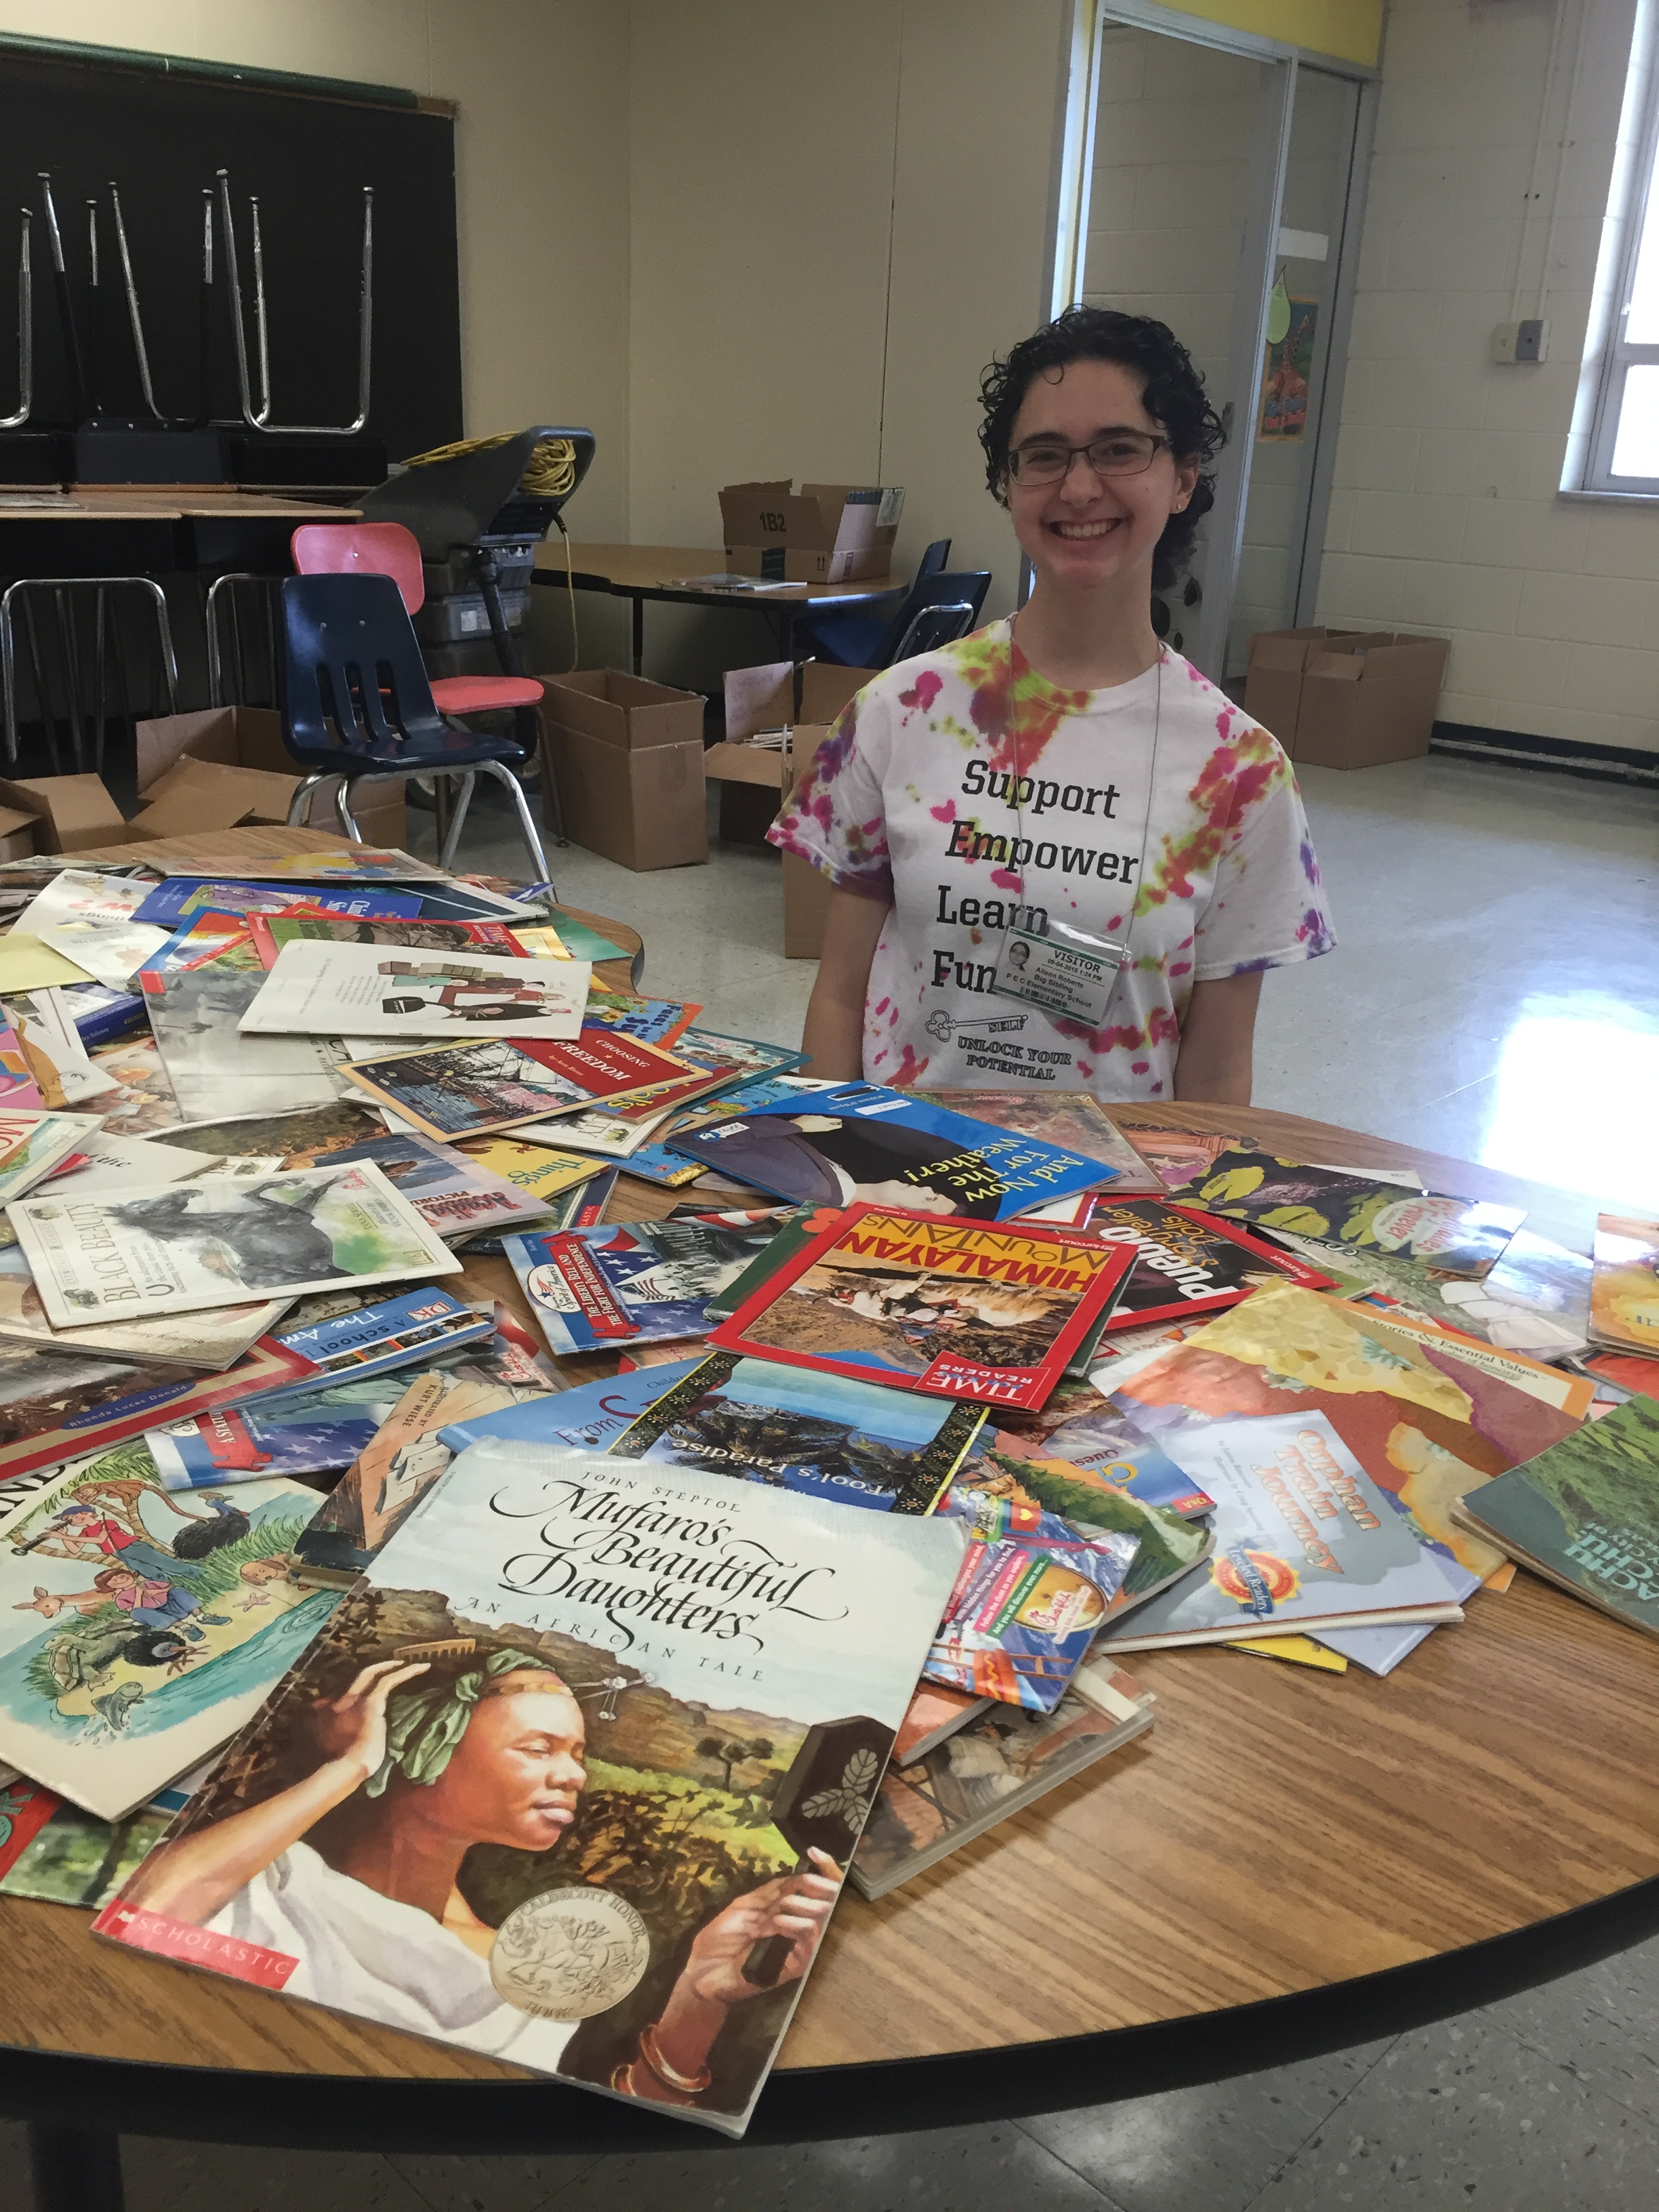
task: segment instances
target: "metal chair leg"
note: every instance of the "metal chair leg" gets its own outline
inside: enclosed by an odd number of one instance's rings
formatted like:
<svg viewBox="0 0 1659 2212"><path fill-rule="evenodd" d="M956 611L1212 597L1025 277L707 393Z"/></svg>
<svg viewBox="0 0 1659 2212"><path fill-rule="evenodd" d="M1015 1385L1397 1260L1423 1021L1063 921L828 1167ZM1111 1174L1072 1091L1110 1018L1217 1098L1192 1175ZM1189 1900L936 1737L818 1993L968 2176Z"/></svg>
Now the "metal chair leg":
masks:
<svg viewBox="0 0 1659 2212"><path fill-rule="evenodd" d="M335 803L345 834L351 842L361 843L365 842L349 805L350 782L349 779L342 776Z"/></svg>
<svg viewBox="0 0 1659 2212"><path fill-rule="evenodd" d="M442 839L439 859L439 866L447 871L451 868L465 824L476 783L475 773L469 770L461 775L459 791L453 794L448 825ZM449 780L447 776L441 775L435 779L441 789Z"/></svg>
<svg viewBox="0 0 1659 2212"><path fill-rule="evenodd" d="M300 826L308 819L311 800L318 787L334 779L326 775L318 772L304 778L296 787L287 817L288 826Z"/></svg>
<svg viewBox="0 0 1659 2212"><path fill-rule="evenodd" d="M482 768L506 786L513 799L519 817L520 830L535 872L532 881L550 884L550 866L522 786L505 764L499 762L480 763Z"/></svg>

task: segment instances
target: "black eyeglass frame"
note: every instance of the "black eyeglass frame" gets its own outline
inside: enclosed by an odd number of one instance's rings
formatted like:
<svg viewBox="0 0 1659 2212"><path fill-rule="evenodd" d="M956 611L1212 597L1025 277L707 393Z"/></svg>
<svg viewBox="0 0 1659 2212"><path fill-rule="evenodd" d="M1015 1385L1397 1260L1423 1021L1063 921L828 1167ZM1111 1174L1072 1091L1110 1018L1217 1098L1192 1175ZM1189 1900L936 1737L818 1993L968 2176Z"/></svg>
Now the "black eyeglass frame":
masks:
<svg viewBox="0 0 1659 2212"><path fill-rule="evenodd" d="M1172 452L1169 439L1160 434L1125 429L1103 434L1082 446L1064 446L1065 465L1058 474L1033 478L1023 475L1020 469L1021 448L1011 449L1006 465L1008 482L1022 488L1041 487L1062 483L1069 477L1074 459L1082 454L1098 480L1106 481L1114 477L1129 477L1150 471L1160 448ZM1138 466L1103 470L1092 456L1097 447L1127 439L1146 440L1146 457ZM1038 450L1054 452L1061 450L1060 441L1038 441Z"/></svg>

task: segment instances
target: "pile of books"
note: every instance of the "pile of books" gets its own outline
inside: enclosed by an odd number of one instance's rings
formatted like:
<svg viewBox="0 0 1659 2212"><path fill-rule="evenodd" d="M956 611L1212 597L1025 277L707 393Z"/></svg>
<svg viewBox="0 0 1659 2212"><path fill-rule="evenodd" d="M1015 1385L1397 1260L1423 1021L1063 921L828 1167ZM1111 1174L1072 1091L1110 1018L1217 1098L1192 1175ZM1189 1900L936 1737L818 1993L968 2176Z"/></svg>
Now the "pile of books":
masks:
<svg viewBox="0 0 1659 2212"><path fill-rule="evenodd" d="M1145 1757L1156 1701L1136 1655L1217 1647L1304 1665L1313 1697L1351 1665L1385 1676L1428 1635L1498 1601L1519 1559L1638 1625L1659 1629L1658 1224L1605 1219L1592 1262L1528 1235L1516 1211L1181 1130L1123 1129L1090 1097L901 1091L803 1078L801 1055L704 1023L704 1008L605 987L592 968L619 951L552 902L385 853L337 848L242 861L0 867L0 1891L92 1908L102 1938L518 2063L740 2135L845 1880L870 1899L999 1845L998 1825L1062 1784L1109 1790ZM617 1196L622 1170L663 1194L655 1204Z"/></svg>

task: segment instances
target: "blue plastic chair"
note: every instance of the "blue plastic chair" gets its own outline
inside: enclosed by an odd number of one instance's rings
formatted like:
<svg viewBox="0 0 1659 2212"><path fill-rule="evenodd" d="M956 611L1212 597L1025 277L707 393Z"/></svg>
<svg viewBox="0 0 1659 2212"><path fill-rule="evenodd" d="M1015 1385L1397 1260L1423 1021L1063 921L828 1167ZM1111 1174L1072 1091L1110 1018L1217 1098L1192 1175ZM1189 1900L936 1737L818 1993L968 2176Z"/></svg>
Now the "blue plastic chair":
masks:
<svg viewBox="0 0 1659 2212"><path fill-rule="evenodd" d="M363 842L349 806L350 788L360 779L459 775L465 778L440 857L441 867L452 866L477 771L495 776L512 796L537 883L549 882L551 870L523 790L511 769L532 758L532 749L514 738L488 735L447 723L437 709L410 618L395 580L378 574L343 574L289 577L281 587L285 647L283 736L289 753L307 773L295 795L288 821L303 820L316 787L335 777L342 780L337 805L349 837Z"/></svg>
<svg viewBox="0 0 1659 2212"><path fill-rule="evenodd" d="M860 610L841 614L827 611L802 628L818 657L840 665L879 669L890 665L896 647L924 601L916 596L930 579L945 568L952 541L947 538L930 544L919 562L909 594L894 616L885 616Z"/></svg>

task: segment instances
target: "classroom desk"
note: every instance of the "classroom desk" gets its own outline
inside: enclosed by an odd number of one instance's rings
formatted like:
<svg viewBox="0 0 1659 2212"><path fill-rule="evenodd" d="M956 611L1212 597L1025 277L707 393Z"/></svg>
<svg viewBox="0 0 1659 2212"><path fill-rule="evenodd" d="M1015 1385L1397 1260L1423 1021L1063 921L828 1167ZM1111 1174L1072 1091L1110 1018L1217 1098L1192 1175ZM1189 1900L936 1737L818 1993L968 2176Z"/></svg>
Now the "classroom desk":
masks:
<svg viewBox="0 0 1659 2212"><path fill-rule="evenodd" d="M777 659L794 659L796 625L802 616L830 607L868 608L887 599L896 604L908 585L892 576L847 584L781 586L757 592L711 586L686 587L684 579L726 569L724 550L653 546L576 544L570 548L574 587L628 599L632 602L631 666L635 676L642 673L645 604L648 601L759 611L777 617ZM536 547L533 582L560 590L568 585L562 542L549 541Z"/></svg>
<svg viewBox="0 0 1659 2212"><path fill-rule="evenodd" d="M802 2141L1018 2117L1213 2081L1404 2031L1589 1965L1659 1930L1659 1767L1650 1755L1659 1647L1522 1571L1507 1595L1477 1594L1464 1625L1441 1628L1393 1677L1332 1676L1221 1649L1133 1655L1128 1664L1158 1695L1151 1733L875 1905L844 1897L746 2140ZM0 1899L0 1936L9 1970L0 2025L0 2112L33 2122L42 2152L40 2212L118 2212L118 2132L228 2142L474 2154L730 2148L715 2133L523 2074L495 2062L92 1942L86 1915L48 1905ZM1533 1185L1372 1137L1268 1111L1162 1105L1121 1110L1125 1121L1249 1133L1282 1152L1347 1165L1418 1167L1433 1188L1525 1204ZM623 1177L607 1212L614 1220L665 1211L670 1194ZM473 1291L521 1301L504 1261L477 1262Z"/></svg>
<svg viewBox="0 0 1659 2212"><path fill-rule="evenodd" d="M358 509L231 486L76 486L65 491L26 487L0 488L0 576L95 577L234 569L282 574L289 571L288 538L300 521L356 520Z"/></svg>

